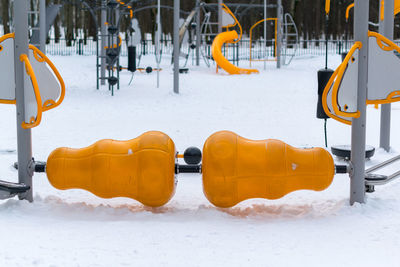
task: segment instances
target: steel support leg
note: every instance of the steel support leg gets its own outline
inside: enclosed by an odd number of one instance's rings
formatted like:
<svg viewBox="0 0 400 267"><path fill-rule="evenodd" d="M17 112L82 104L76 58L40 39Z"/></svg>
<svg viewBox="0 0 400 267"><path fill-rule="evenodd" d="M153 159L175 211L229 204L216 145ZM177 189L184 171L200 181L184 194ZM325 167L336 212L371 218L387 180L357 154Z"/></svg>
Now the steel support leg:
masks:
<svg viewBox="0 0 400 267"><path fill-rule="evenodd" d="M18 182L30 186L30 190L24 193L19 194L19 199L25 199L31 202L33 201L32 190L32 180L33 172L30 168L32 161L32 150L31 129L23 129L21 125L25 121L24 88L24 66L20 59L20 55L24 54L28 55L28 8L29 0L19 0L14 2L14 18L15 40L15 56L14 60L15 66L16 100L17 125L18 159Z"/></svg>
<svg viewBox="0 0 400 267"><path fill-rule="evenodd" d="M366 102L367 92L368 70L368 29L369 7L369 0L355 0L354 13L354 25L355 41L360 41L363 45L359 54L359 59L357 99L357 107L361 114L359 118L354 118L352 122L351 145L351 161L353 169L350 176L350 204L365 202L365 157L366 135Z"/></svg>

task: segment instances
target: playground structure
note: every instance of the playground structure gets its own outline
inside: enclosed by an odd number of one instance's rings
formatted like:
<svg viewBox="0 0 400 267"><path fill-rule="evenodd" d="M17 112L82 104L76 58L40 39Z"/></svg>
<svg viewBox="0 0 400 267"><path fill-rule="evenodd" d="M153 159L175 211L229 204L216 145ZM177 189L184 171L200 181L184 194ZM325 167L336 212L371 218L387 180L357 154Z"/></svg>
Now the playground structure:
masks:
<svg viewBox="0 0 400 267"><path fill-rule="evenodd" d="M258 73L258 70L252 69L246 69L240 68L234 65L227 60L223 55L221 50L223 45L231 43L233 44L238 42L242 37L242 28L239 22L235 16L228 7L224 4L222 4L223 13L222 18L222 27L228 31L219 33L215 38L212 45L212 55L217 64L217 71L219 66L230 74L245 74ZM230 28L236 27L235 26L239 27L240 35L234 30L230 30Z"/></svg>
<svg viewBox="0 0 400 267"><path fill-rule="evenodd" d="M297 28L290 14L283 14L282 2L278 0L275 4L269 4L264 0L264 5L250 4L245 4L223 3L219 0L218 7L218 22L211 22L211 15L213 10L215 13L215 4L201 4L204 14L204 19L201 26L201 35L203 47L201 51L204 60L207 66L210 66L209 60L211 57L207 51L211 51L207 46L212 43L212 39L217 37L221 33L223 28L228 29L235 27L239 29L239 33L237 38L224 40L233 45L239 42L242 37L242 28L235 14L241 17L253 8L263 8L264 18L253 25L250 29L250 65L252 61L270 61L266 56L265 49L267 45L267 22L271 20L275 22L274 31L274 54L275 56L273 60L277 62L277 69L284 65L289 65L295 54L298 47L298 35ZM263 45L264 47L264 59L260 59L256 60L252 58L252 52L251 48L253 39L252 36L253 29L262 22L264 25ZM275 9L276 18L267 18L267 9ZM243 73L250 73L247 71L242 71L236 70L230 66L228 73L234 74ZM215 58L213 52L216 52L219 61L221 53L213 49L219 46L213 46L211 56ZM234 12L229 8L235 8ZM218 25L218 29L214 28Z"/></svg>
<svg viewBox="0 0 400 267"><path fill-rule="evenodd" d="M99 34L98 43L101 38L101 51L97 52L97 88L99 88L99 79L103 85L107 79L109 83L109 90L113 93L113 84L117 84L119 89L119 71L123 68L119 68L119 55L114 48L108 49L102 49L108 47L104 41L105 37L112 41L115 38L109 38L107 34L111 34L110 29L117 35L119 30L119 23L122 16L129 16L131 20L131 26L135 37L131 36L128 46L128 69L132 74L136 71L137 63L141 62L136 60L137 56L142 56L136 54L136 46L140 44L140 28L134 16L139 12L153 8L157 8L157 16L156 23L155 40L157 69L160 69L160 65L162 51L160 50L161 32L160 12L161 8L174 10L174 51L179 51L179 53L173 53L172 61L174 70L174 92L179 94L179 73L185 73L189 70L186 67L191 51L195 49L196 65L200 65L200 56L202 56L207 66L210 66L210 61L211 55L206 55L212 40L220 33L225 20L230 17L237 22L233 26L240 25L233 12L220 0L215 4L207 3L197 0L195 8L191 12L187 12L180 10L179 3L174 3L174 7L163 5L158 0L156 5L152 5L142 6L132 0L127 3L119 1L110 1L107 5L105 0L100 8L102 20L98 29L101 33ZM277 12L276 27L275 50L277 65L279 69L281 65L288 65L294 56L298 45L298 38L297 29L290 15L286 13L283 17L281 1L277 0L277 4L267 4L266 0L264 5L248 4L242 4L229 3L228 5L234 7L236 12L242 15L252 8L264 8L264 15L266 18L267 12L267 8L276 8ZM114 77L113 71L105 76L106 65L105 60L109 62L116 62L116 66L117 77ZM221 56L222 52L217 51L216 61L223 61L224 67L229 65L232 70L232 65L227 60L223 60ZM106 19L111 17L104 14L114 14L117 18L114 24L106 25ZM186 35L188 35L188 52L182 51L183 43ZM218 14L218 21L214 22L210 21L213 12ZM186 16L181 25L179 22L181 15ZM266 46L266 28L264 31L264 46ZM157 71L157 88L159 85L159 74ZM180 64L180 58L184 58L184 65ZM204 18L202 23L200 20L202 13ZM237 70L232 72L237 74L242 72ZM92 10L92 14L96 14L97 10ZM110 69L114 70L113 64ZM96 48L99 50L99 44ZM224 44L219 42L221 46Z"/></svg>
<svg viewBox="0 0 400 267"><path fill-rule="evenodd" d="M152 131L128 141L102 140L89 147L80 149L60 148L53 151L43 165L32 159L31 128L39 126L42 113L61 104L65 91L62 79L49 59L38 50L28 45L28 24L26 14L28 10L28 1L18 1L14 2L15 33L0 38L0 67L13 65L12 69L2 75L15 75L15 81L2 88L0 99L8 104L17 104L18 163L18 183L0 181L0 199L6 199L15 196L32 202L32 176L35 171L45 171L51 184L59 189L82 188L104 198L123 196L133 198L148 206L157 207L165 205L175 192L176 176L180 173L202 173L204 192L208 200L217 207L231 207L246 199L255 198L276 199L296 190L305 189L320 191L326 189L331 183L336 173L349 173L351 178L350 203L365 202L365 192L373 192L376 185L384 184L400 176L400 171L387 176L371 173L400 159L400 156L373 167L365 171L365 140L366 102L371 101L378 103L390 103L400 100L399 89L378 92L376 87L367 88L366 81L376 82L374 74L370 74L367 69L377 62L377 68L386 63L395 68L396 59L391 50L400 51L388 38L373 32L368 33L368 0L355 0L355 24L356 42L325 88L322 101L326 113L343 122L352 122L352 152L350 164L336 166L330 153L321 148L297 149L277 140L268 139L259 141L249 140L228 131L216 132L205 141L202 152L195 148L188 148L183 155L176 152L174 141L162 132ZM385 0L385 23L393 22L393 0ZM382 88L390 88L396 76L393 72L388 72ZM178 158L184 158L186 164L178 164ZM180 55L174 54L175 59Z"/></svg>

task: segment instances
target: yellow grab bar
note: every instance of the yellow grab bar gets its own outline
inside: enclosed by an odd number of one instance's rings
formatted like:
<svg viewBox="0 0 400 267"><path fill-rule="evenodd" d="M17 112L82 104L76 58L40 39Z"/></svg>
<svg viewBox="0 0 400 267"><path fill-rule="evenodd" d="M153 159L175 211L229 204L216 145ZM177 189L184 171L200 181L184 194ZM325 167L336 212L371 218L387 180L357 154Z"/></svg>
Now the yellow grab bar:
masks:
<svg viewBox="0 0 400 267"><path fill-rule="evenodd" d="M328 107L327 100L328 94L331 87L334 81L337 76L340 66L334 71L334 72L330 78L323 92L322 99L322 105L325 112L328 116L338 121L348 125L351 125L351 122L343 119L339 117L332 113L331 112Z"/></svg>
<svg viewBox="0 0 400 267"><path fill-rule="evenodd" d="M325 9L326 15L328 15L330 11L330 0L326 0L325 3Z"/></svg>
<svg viewBox="0 0 400 267"><path fill-rule="evenodd" d="M348 63L353 56L353 52L354 53L356 49L361 49L362 47L362 43L358 41L359 42L355 42L355 43L346 56L344 60L338 69L339 69L337 76L336 82L333 84L332 93L332 106L334 110L335 114L344 117L360 118L360 113L359 111L346 113L341 111L336 100L337 100L337 98L340 82L343 78L343 76L347 67Z"/></svg>
<svg viewBox="0 0 400 267"><path fill-rule="evenodd" d="M42 115L42 102L39 89L38 86L37 80L34 72L29 60L28 56L25 54L21 54L20 57L21 62L25 63L26 72L30 77L33 87L34 90L37 107L37 114L36 118L32 117L31 118L29 123L27 123L23 122L21 126L23 127L21 128L28 129L33 128L39 125L41 121Z"/></svg>
<svg viewBox="0 0 400 267"><path fill-rule="evenodd" d="M346 23L348 21L350 9L352 9L354 7L354 3L350 4L348 7L347 5L345 17L346 19Z"/></svg>

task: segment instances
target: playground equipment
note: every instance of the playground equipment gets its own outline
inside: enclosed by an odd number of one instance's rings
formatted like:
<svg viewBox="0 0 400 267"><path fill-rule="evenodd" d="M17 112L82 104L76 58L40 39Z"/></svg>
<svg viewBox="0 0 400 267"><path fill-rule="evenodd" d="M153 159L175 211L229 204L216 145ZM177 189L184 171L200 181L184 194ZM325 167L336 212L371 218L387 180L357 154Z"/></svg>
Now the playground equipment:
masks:
<svg viewBox="0 0 400 267"><path fill-rule="evenodd" d="M353 48L326 87L323 102L326 112L333 116L342 117L346 121L351 116L354 130L351 165L335 166L331 154L322 148L298 149L274 139L256 141L243 138L232 132L222 131L211 135L205 142L202 156L200 149L188 148L183 155L177 153L173 140L163 133L155 131L145 133L139 137L128 141L102 140L88 147L79 149L59 148L53 151L48 158L46 163L41 166L31 158L30 128L36 127L40 122L39 115L32 114L32 105L38 110L57 106L61 103L63 94L63 85L61 77L57 79L58 85L52 92L57 98L51 98L48 102L52 106L44 105L41 94L47 95L43 86L53 78L41 75L51 69L57 74L51 66L50 62L44 55L39 58L32 52L41 68L36 68L28 54L27 22L26 16L28 1L17 1L14 6L16 17L15 37L3 37L0 50L1 64L11 65L13 53L15 59L14 64L15 84L9 84L10 88L2 89L1 94L3 99L17 104L18 161L19 183L13 183L0 181L0 199L16 196L32 201L32 176L34 171L45 171L51 184L59 189L82 188L104 198L123 196L133 198L148 206L157 207L164 205L174 195L176 184L176 176L180 173L202 173L204 193L209 201L216 206L223 208L231 207L246 199L255 198L278 199L291 192L302 189L320 191L326 189L331 183L335 173L350 173L351 179L350 203L364 202L365 191L373 192L376 185L384 184L400 176L400 170L388 176L376 175L375 171L396 161L400 160L400 156L366 170L364 163L365 143L365 106L368 99L365 79L368 75L367 68L369 64L366 46L376 41L378 48L371 51L380 51L381 55L385 55L396 49L390 41L378 34L371 33L367 36L368 1L356 0L355 7L361 9L356 14L356 42ZM358 76L357 95L352 91L347 94L346 77ZM390 98L378 93L377 101L398 101L400 98L392 96L392 92L384 91ZM176 161L180 158L184 158L186 164L180 164ZM357 106L352 106L355 97L358 101ZM379 60L386 60L391 57L382 56ZM11 94L15 87L15 100ZM350 62L359 68L350 67Z"/></svg>
<svg viewBox="0 0 400 267"><path fill-rule="evenodd" d="M32 128L40 124L42 117L42 113L60 105L64 98L65 94L65 86L60 74L53 64L39 49L30 44L28 53L20 55L20 61L24 63L24 68L26 72L24 79L26 84L25 99L25 103L24 107L25 111L24 121L21 126L25 129ZM0 103L7 104L16 104L15 81L9 77L15 77L14 62L14 53L15 42L14 40L15 34L11 33L0 37L0 77L3 82L4 89L0 90Z"/></svg>
<svg viewBox="0 0 400 267"><path fill-rule="evenodd" d="M212 49L212 55L217 64L217 68L220 67L230 74L245 74L258 73L258 70L254 69L246 69L240 68L234 65L227 60L223 55L221 49L224 44L229 43L237 43L242 37L242 28L240 24L237 19L228 7L224 4L222 4L223 9L222 22L222 27L228 30L227 32L223 32L217 35L214 40L212 46L211 51ZM234 30L229 31L229 29L236 26L240 29L240 35Z"/></svg>
<svg viewBox="0 0 400 267"><path fill-rule="evenodd" d="M365 142L366 104L389 104L400 100L400 90L395 81L397 74L393 69L399 66L399 59L394 52L399 52L400 48L391 41L393 29L394 0L386 0L384 4L385 32L389 38L375 32L368 31L368 9L369 1L355 1L355 8L360 8L360 13L356 13L355 24L355 42L342 63L331 76L323 92L322 101L323 109L328 116L338 121L352 126L352 136L351 159L353 166L352 185L353 201L364 202L364 194L361 185L366 186L368 191L374 191L374 186L386 183L399 176L399 171L387 176L377 175L371 175L371 169L375 170L380 169L375 167L365 171L364 159L365 153ZM382 165L386 166L398 160L397 157Z"/></svg>

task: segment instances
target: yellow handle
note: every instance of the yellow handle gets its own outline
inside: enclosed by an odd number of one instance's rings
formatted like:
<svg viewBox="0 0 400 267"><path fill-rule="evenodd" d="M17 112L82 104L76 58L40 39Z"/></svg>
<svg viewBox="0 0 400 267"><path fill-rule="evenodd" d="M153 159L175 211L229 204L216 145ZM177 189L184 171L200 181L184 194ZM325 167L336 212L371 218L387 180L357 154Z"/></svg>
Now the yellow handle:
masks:
<svg viewBox="0 0 400 267"><path fill-rule="evenodd" d="M334 114L329 110L327 102L328 96L329 91L331 87L337 76L339 69L340 65L334 72L330 78L327 84L324 89L322 97L322 105L325 112L328 116L338 121L348 125L351 125L351 121L348 121L343 119L339 117Z"/></svg>
<svg viewBox="0 0 400 267"><path fill-rule="evenodd" d="M29 45L29 49L31 49L35 58L38 62L46 62L50 67L54 73L60 83L61 91L59 99L55 102L54 100L50 99L47 100L43 103L42 108L42 112L47 111L56 107L60 105L64 99L65 95L65 84L59 72L55 66L50 59L39 50L39 49L32 45Z"/></svg>
<svg viewBox="0 0 400 267"><path fill-rule="evenodd" d="M32 117L29 123L27 123L23 122L21 126L23 127L21 128L28 129L33 128L39 125L41 121L42 115L42 102L38 85L36 77L29 60L28 56L25 54L21 54L20 57L21 62L25 63L26 72L30 78L33 86L37 107L37 114L36 118Z"/></svg>
<svg viewBox="0 0 400 267"><path fill-rule="evenodd" d="M350 4L346 9L345 17L346 19L346 23L348 21L349 15L350 10L354 7L354 3Z"/></svg>
<svg viewBox="0 0 400 267"><path fill-rule="evenodd" d="M337 101L338 97L338 93L339 87L343 78L343 76L350 60L351 59L353 59L353 55L356 50L357 49L361 49L362 47L362 43L358 41L353 46L347 54L341 65L338 68L337 79L336 79L332 89L332 106L336 115L338 115L344 117L358 118L360 117L360 113L359 111L353 112L345 112L341 111L338 105Z"/></svg>
<svg viewBox="0 0 400 267"><path fill-rule="evenodd" d="M330 0L326 0L325 3L325 9L326 15L328 15L330 11Z"/></svg>
<svg viewBox="0 0 400 267"><path fill-rule="evenodd" d="M203 191L210 202L218 207L231 207L247 199L256 198L277 199L296 190L306 189L318 191L326 189L332 182L335 171L333 159L329 152L321 148L299 149L290 146L281 141L272 139L256 141L243 138L232 132L226 131L221 131L210 136L204 144L203 153Z"/></svg>
<svg viewBox="0 0 400 267"><path fill-rule="evenodd" d="M147 132L136 138L128 141L102 140L88 147L79 149L63 148L58 148L51 153L47 161L46 170L49 181L56 188L61 190L77 188L86 190L102 198L127 197L134 199L148 206L157 207L166 204L175 193L175 146L171 138L161 132L152 131Z"/></svg>

